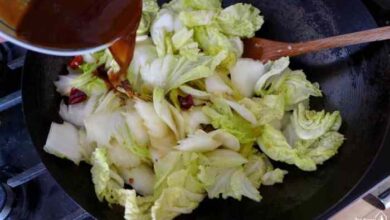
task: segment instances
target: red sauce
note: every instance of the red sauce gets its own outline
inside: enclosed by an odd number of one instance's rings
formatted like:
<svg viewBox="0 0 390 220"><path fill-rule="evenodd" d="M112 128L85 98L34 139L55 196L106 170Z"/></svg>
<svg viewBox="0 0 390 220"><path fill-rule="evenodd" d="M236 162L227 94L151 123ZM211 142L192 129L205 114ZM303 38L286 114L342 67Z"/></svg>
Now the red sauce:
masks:
<svg viewBox="0 0 390 220"><path fill-rule="evenodd" d="M134 96L132 89L126 78L127 74L127 70L133 57L133 54L135 46L136 30L134 30L123 37L114 43L110 48L112 54L120 67L120 71L118 73L110 72L108 74L108 78L113 87L120 91L125 93L130 97ZM139 17L142 15L140 13Z"/></svg>
<svg viewBox="0 0 390 220"><path fill-rule="evenodd" d="M104 81L108 89L112 89L113 87L108 78L108 73L106 69L104 64L103 64L98 67L97 68L93 73L94 75L98 77Z"/></svg>
<svg viewBox="0 0 390 220"><path fill-rule="evenodd" d="M68 49L81 49L94 47L116 41L110 48L110 50L122 70L118 73L109 73L108 78L110 82L115 88L120 87L126 79L126 72L132 58L135 44L136 31L140 21L142 10L142 0L34 0L30 0L27 5L25 0L0 0L0 17L5 20L8 24L16 28L16 32L18 37L34 44L46 47Z"/></svg>

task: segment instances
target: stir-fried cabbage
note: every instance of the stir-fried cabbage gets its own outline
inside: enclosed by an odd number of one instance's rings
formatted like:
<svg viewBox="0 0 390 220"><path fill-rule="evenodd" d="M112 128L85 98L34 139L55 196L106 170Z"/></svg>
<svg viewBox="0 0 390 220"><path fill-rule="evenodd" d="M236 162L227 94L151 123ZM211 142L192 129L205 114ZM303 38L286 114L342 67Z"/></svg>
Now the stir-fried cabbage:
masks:
<svg viewBox="0 0 390 220"><path fill-rule="evenodd" d="M91 174L98 200L125 207L124 218L128 220L170 220L182 214L190 214L204 199L231 198L239 200L245 197L257 202L261 200L260 187L282 183L288 171L273 166L272 162L277 161L298 167L302 171L313 171L336 154L345 139L339 130L343 121L339 112L314 111L310 109L310 96L321 97L322 93L317 83L311 83L303 72L290 70L288 56L265 63L242 56L244 49L242 38L253 37L264 22L259 9L249 4L238 3L222 9L221 0L173 0L159 7L155 0L143 0L142 18L138 28L134 55L126 75L128 86L134 93L133 97L128 97L112 88L104 80L105 72L117 72L120 67L108 49L96 53L83 55L83 63L77 68L69 68L69 74L60 76L54 83L58 93L66 97L60 104L59 114L64 123L52 123L44 149L47 153L72 161L75 165L84 162L92 166ZM76 91L83 95L82 99L73 100L72 92Z"/></svg>

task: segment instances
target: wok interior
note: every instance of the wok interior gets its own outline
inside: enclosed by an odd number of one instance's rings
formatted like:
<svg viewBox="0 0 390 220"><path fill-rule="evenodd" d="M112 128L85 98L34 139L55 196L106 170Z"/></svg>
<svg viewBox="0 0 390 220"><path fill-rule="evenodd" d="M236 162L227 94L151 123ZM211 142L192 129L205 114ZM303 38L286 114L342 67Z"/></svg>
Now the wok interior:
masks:
<svg viewBox="0 0 390 220"><path fill-rule="evenodd" d="M289 171L284 183L269 187L263 186L259 189L264 199L259 203L244 199L240 202L232 200L205 200L193 214L179 217L181 219L268 219L273 218L304 219L316 216L325 211L337 202L357 183L371 163L385 134L385 128L388 122L390 79L384 72L389 69L388 50L381 42L373 44L325 51L292 59L293 69L304 69L310 80L319 82L325 96L320 100L312 100L311 104L330 111L339 109L343 118L342 132L347 139L337 155L323 165L315 172L302 172L291 166L276 163L274 164ZM90 166L83 164L78 167L67 161L56 158L43 152L43 147L52 121L60 121L58 114L59 97L52 82L56 79L57 75L65 73L65 66L68 59L31 53L27 57L23 82L24 111L32 139L44 162L53 176L69 195L84 208L99 219L120 219L123 215L121 209L115 207L111 209L105 204L98 201L95 195L90 173ZM260 8L265 18L265 25L257 35L273 39L287 41L302 41L375 27L375 23L360 1L311 1L253 0L242 2L250 3ZM224 1L225 6L238 1Z"/></svg>

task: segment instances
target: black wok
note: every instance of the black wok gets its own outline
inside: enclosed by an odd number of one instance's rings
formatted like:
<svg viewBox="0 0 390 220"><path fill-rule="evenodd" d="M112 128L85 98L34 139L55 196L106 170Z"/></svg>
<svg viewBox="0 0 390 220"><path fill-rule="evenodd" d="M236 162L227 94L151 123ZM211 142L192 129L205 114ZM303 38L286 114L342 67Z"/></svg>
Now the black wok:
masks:
<svg viewBox="0 0 390 220"><path fill-rule="evenodd" d="M342 206L336 206L359 182L364 176L371 175L368 171L378 155L388 154L390 146L384 142L389 122L390 65L386 43L376 43L368 45L329 50L292 59L293 68L303 68L310 79L320 83L325 95L325 99L313 100L313 106L333 110L340 110L344 120L342 131L347 138L338 155L319 167L318 172L302 172L291 166L279 165L290 171L284 183L274 186L260 188L264 199L259 203L244 199L240 202L232 200L205 200L193 214L179 217L183 219L299 219L325 218ZM25 66L23 80L23 99L25 116L32 139L44 163L62 188L79 204L98 219L108 219L123 218L122 210L112 209L97 200L91 179L89 166L82 164L78 167L69 162L44 153L43 148L51 121L61 121L57 113L59 105L60 97L55 91L53 83L57 76L66 72L65 64L69 58L53 57L29 52ZM250 3L260 8L265 18L265 25L257 35L283 41L301 41L377 27L365 6L358 0L249 0L244 2ZM382 160L381 176L390 175L390 162ZM225 6L236 1L224 1ZM362 187L358 188L359 193L363 191ZM378 176L369 178L374 181Z"/></svg>

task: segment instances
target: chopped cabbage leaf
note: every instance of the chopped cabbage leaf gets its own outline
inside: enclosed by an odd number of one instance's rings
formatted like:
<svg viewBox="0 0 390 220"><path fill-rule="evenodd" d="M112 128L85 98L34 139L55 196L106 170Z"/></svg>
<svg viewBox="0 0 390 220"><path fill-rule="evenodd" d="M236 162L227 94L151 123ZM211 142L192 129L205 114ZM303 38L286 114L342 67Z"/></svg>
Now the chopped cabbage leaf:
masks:
<svg viewBox="0 0 390 220"><path fill-rule="evenodd" d="M191 167L187 167L186 169L181 169L170 174L168 178L167 179L167 183L168 187L183 187L192 192L197 193L203 193L204 191L203 187L199 180L197 179L195 174L198 172L197 168L195 167L196 169L191 169L195 166Z"/></svg>
<svg viewBox="0 0 390 220"><path fill-rule="evenodd" d="M257 141L260 147L265 154L272 159L290 164L294 164L301 169L305 171L311 171L316 170L317 164L321 164L336 154L340 146L341 146L345 138L339 133L334 131L330 131L324 134L320 137L316 139L306 140L300 139L296 141L293 147L287 143L286 139L280 131L269 125L265 125L261 135Z"/></svg>
<svg viewBox="0 0 390 220"><path fill-rule="evenodd" d="M173 219L177 216L181 214L187 214L191 213L194 209L198 207L199 203L204 199L204 195L199 193L194 193L182 187L169 187L164 190L159 198L155 202L152 208L151 207L152 213L152 218L155 219L168 220Z"/></svg>
<svg viewBox="0 0 390 220"><path fill-rule="evenodd" d="M231 178L231 188L233 193L232 197L241 200L241 197L244 196L253 200L259 202L262 198L259 192L250 181L244 173L242 168L235 171Z"/></svg>
<svg viewBox="0 0 390 220"><path fill-rule="evenodd" d="M188 134L192 134L202 126L200 125L206 125L210 124L209 118L204 114L201 107L194 107L189 110L184 112L183 113L183 117L185 125L185 132Z"/></svg>
<svg viewBox="0 0 390 220"><path fill-rule="evenodd" d="M179 141L179 143L175 148L181 151L194 152L205 152L214 150L219 147L222 143L218 141L214 140L212 136L206 133L201 130L198 130L198 131L184 139Z"/></svg>
<svg viewBox="0 0 390 220"><path fill-rule="evenodd" d="M123 116L129 129L131 138L134 139L135 143L140 146L147 146L150 142L148 133L143 121L143 120L139 114L133 109L131 110L126 111L128 112L122 112L122 116Z"/></svg>
<svg viewBox="0 0 390 220"><path fill-rule="evenodd" d="M234 92L232 88L228 85L226 83L219 74L213 74L205 79L205 81L206 91L210 93L220 95L224 94L233 95Z"/></svg>
<svg viewBox="0 0 390 220"><path fill-rule="evenodd" d="M139 26L137 30L137 35L141 35L148 34L151 24L154 18L158 12L159 11L159 7L157 1L155 0L143 0L142 11L142 15L141 20Z"/></svg>
<svg viewBox="0 0 390 220"><path fill-rule="evenodd" d="M248 99L250 98L245 98L239 101L240 104L244 106L251 111L256 118L257 124L260 125L266 124L276 120L280 120L283 118L284 114L284 97L280 95L267 95L262 98L256 98Z"/></svg>
<svg viewBox="0 0 390 220"><path fill-rule="evenodd" d="M166 90L169 91L173 89L177 88L186 83L192 81L199 79L205 78L213 74L215 69L216 65L214 61L214 58L205 56L201 56L195 61L191 61L184 58L178 59L176 63L175 70L171 72L168 76L168 82Z"/></svg>
<svg viewBox="0 0 390 220"><path fill-rule="evenodd" d="M237 46L236 42L225 35L221 32L217 26L213 25L206 26L198 26L194 27L194 37L195 41L199 43L199 47L203 50L205 54L211 56L215 56L220 55L222 61L219 66L223 70L229 70L235 64L237 60L241 55L242 53Z"/></svg>
<svg viewBox="0 0 390 220"><path fill-rule="evenodd" d="M305 140L311 139L315 139L323 135L334 127L338 129L340 126L339 121L341 121L341 117L338 111L331 113L327 113L323 110L319 112L312 110L306 110L304 104L299 104L296 110L295 109L291 118L292 127L293 127L298 137Z"/></svg>
<svg viewBox="0 0 390 220"><path fill-rule="evenodd" d="M197 10L195 11L184 11L180 12L179 17L179 18L183 24L187 27L191 28L197 26L203 26L212 24L213 21L216 14L214 11L210 10Z"/></svg>
<svg viewBox="0 0 390 220"><path fill-rule="evenodd" d="M149 88L150 92L151 90L152 92L154 87L158 87L165 88L167 85L167 80L168 76L174 69L176 65L177 61L174 56L170 55L167 55L167 56L159 58L154 60L148 65L142 66L141 71L141 76L144 83L144 86Z"/></svg>
<svg viewBox="0 0 390 220"><path fill-rule="evenodd" d="M116 95L114 91L109 91L109 92L105 94L100 97L96 106L94 113L99 113L112 112L119 109L122 105L122 100Z"/></svg>
<svg viewBox="0 0 390 220"><path fill-rule="evenodd" d="M132 134L129 127L125 121L122 126L118 127L118 129L114 135L113 136L118 143L125 148L132 154L132 157L136 157L143 162L150 164L151 155L148 147L144 145L139 145ZM129 158L129 162L131 161ZM109 143L112 144L112 142Z"/></svg>
<svg viewBox="0 0 390 220"><path fill-rule="evenodd" d="M173 117L173 119L177 128L179 137L181 139L185 137L185 123L184 118L181 112L176 108L173 105L169 104L169 107Z"/></svg>
<svg viewBox="0 0 390 220"><path fill-rule="evenodd" d="M247 58L240 58L234 66L230 70L232 83L236 89L240 92L240 94L246 97L252 97L255 92L255 87L256 83L261 76L266 72L266 66L259 61Z"/></svg>
<svg viewBox="0 0 390 220"><path fill-rule="evenodd" d="M84 120L90 115L94 112L96 104L97 104L98 97L96 96L91 96L85 101L84 102L70 105L66 105L64 101L60 102L60 107L59 114L63 120L69 122L78 127L83 127L84 125Z"/></svg>
<svg viewBox="0 0 390 220"><path fill-rule="evenodd" d="M136 30L137 35L144 35L148 34L151 24L154 18L154 13L142 12L142 16L138 27L137 32Z"/></svg>
<svg viewBox="0 0 390 220"><path fill-rule="evenodd" d="M323 164L323 162L329 159L334 156L337 152L339 148L343 143L344 141L344 137L343 135L339 133L334 131L331 131L326 133L315 141L315 142L308 147L301 149L298 147L296 148L304 153L313 160L317 164Z"/></svg>
<svg viewBox="0 0 390 220"><path fill-rule="evenodd" d="M96 148L92 155L91 161L92 165L91 171L92 177L92 182L94 183L95 191L97 198L101 201L105 200L111 204L118 204L119 202L118 196L116 192L124 186L124 182L117 172L110 166L110 162L108 157L106 148Z"/></svg>
<svg viewBox="0 0 390 220"><path fill-rule="evenodd" d="M242 40L240 39L242 38L236 37L230 37L229 40L232 48L231 48L239 59L243 54L244 50L244 45Z"/></svg>
<svg viewBox="0 0 390 220"><path fill-rule="evenodd" d="M155 194L160 195L163 189L167 187L169 183L169 179L171 175L177 171L182 170L188 170L185 172L189 172L188 177L190 173L193 177L197 173L199 161L200 161L200 155L196 153L184 152L176 151L172 151L166 155L159 160L154 164L154 169L156 177L156 182L154 187L155 191ZM194 187L197 189L193 192L199 192L199 187ZM193 185L195 184L190 184Z"/></svg>
<svg viewBox="0 0 390 220"><path fill-rule="evenodd" d="M197 180L196 176L199 158L198 154L190 153L182 153L173 151L160 160L155 165L155 170L157 181L155 187L155 194L158 198L152 208L152 215L153 219L171 219L181 214L192 212L204 198L203 188L199 180Z"/></svg>
<svg viewBox="0 0 390 220"><path fill-rule="evenodd" d="M178 140L182 138L177 127L171 111L170 109L170 105L166 99L165 98L165 93L163 89L161 88L156 87L154 90L153 95L153 102L155 111L162 121L167 124L168 127L172 130Z"/></svg>
<svg viewBox="0 0 390 220"><path fill-rule="evenodd" d="M229 133L219 129L211 132L208 134L215 140L221 143L222 145L223 146L227 148L235 151L239 151L240 147L240 144L238 139L233 135Z"/></svg>
<svg viewBox="0 0 390 220"><path fill-rule="evenodd" d="M247 159L237 152L227 149L219 149L212 151L205 154L206 158L205 159L205 164L209 165L209 166L226 168L227 167L236 167L242 165L247 162Z"/></svg>
<svg viewBox="0 0 390 220"><path fill-rule="evenodd" d="M278 161L284 162L290 164L295 164L299 168L305 171L311 171L316 170L316 164L311 158L304 155L298 154L298 151L290 146L283 135L280 131L267 124L262 127L262 133L257 140L259 146L263 153L273 160Z"/></svg>
<svg viewBox="0 0 390 220"><path fill-rule="evenodd" d="M124 189L120 189L115 193L119 196L118 197L119 204L125 207L125 211L124 218L127 220L149 220L153 219L151 218L150 209L153 204L154 200L153 197L143 197L137 196L136 191L134 190Z"/></svg>
<svg viewBox="0 0 390 220"><path fill-rule="evenodd" d="M266 156L256 151L255 152L251 154L248 158L248 162L244 164L244 171L249 180L250 180L255 187L255 188L259 188L262 182L262 178L264 174L272 170L273 168L272 164L271 163Z"/></svg>
<svg viewBox="0 0 390 220"><path fill-rule="evenodd" d="M243 118L249 122L253 125L255 125L257 124L257 120L254 114L244 106L234 101L229 100L225 100L228 105Z"/></svg>
<svg viewBox="0 0 390 220"><path fill-rule="evenodd" d="M92 153L93 153L96 147L96 144L91 142L87 140L86 135L86 133L84 129L79 129L78 133L79 137L79 143L81 147L80 151L81 151L82 156L82 160L89 164L91 163L90 161Z"/></svg>
<svg viewBox="0 0 390 220"><path fill-rule="evenodd" d="M179 141L179 145L175 148L181 151L192 152L205 152L212 151L221 146L237 151L239 150L240 146L238 139L231 134L221 130L217 130L207 133L202 130L198 130L193 134L191 134L186 138Z"/></svg>
<svg viewBox="0 0 390 220"><path fill-rule="evenodd" d="M134 49L134 52L132 60L128 70L127 77L134 90L140 93L143 93L142 88L142 78L140 74L141 70L142 67L147 65L151 63L153 60L157 58L157 52L155 47L152 42L149 38L141 42L137 42Z"/></svg>
<svg viewBox="0 0 390 220"><path fill-rule="evenodd" d="M183 26L176 12L172 10L167 8L163 8L157 13L156 17L153 21L150 29L150 33L153 41L156 47L158 56L160 57L164 56L168 54L173 54L172 36L174 31L180 30Z"/></svg>
<svg viewBox="0 0 390 220"><path fill-rule="evenodd" d="M309 82L306 78L305 74L301 71L292 71L288 70L281 75L275 79L270 83L269 89L262 91L262 94L280 94L284 96L285 102L285 110L291 110L295 108L297 104L302 102L306 100L311 96L318 97L322 96L321 90L319 88L318 84Z"/></svg>
<svg viewBox="0 0 390 220"><path fill-rule="evenodd" d="M176 151L172 151L166 155L159 160L154 163L154 170L156 177L155 189L161 188L165 188L163 187L166 183L166 181L169 175L176 170L183 168L183 163L182 161L183 153Z"/></svg>
<svg viewBox="0 0 390 220"><path fill-rule="evenodd" d="M142 78L145 83L151 90L156 87L159 87L164 89L166 93L173 89L177 88L186 83L195 80L208 77L212 75L214 71L215 66L214 61L212 57L202 56L198 57L194 62L183 57L179 58L171 55L168 55L155 60L149 65L144 66L141 70L141 74Z"/></svg>
<svg viewBox="0 0 390 220"><path fill-rule="evenodd" d="M185 29L187 28L183 28L179 30L172 36L173 45L176 50L178 50L184 46L185 45L193 42L193 30Z"/></svg>
<svg viewBox="0 0 390 220"><path fill-rule="evenodd" d="M58 80L54 82L54 84L56 87L56 91L62 95L63 96L69 96L70 94L70 92L73 86L72 83L79 75L78 75L74 73L72 75L71 73L67 75L60 75L58 76Z"/></svg>
<svg viewBox="0 0 390 220"><path fill-rule="evenodd" d="M153 104L149 102L146 102L140 99L136 99L135 104L134 106L137 112L143 120L145 126L148 130L148 132L150 136L163 137L169 133L169 129L167 125L162 121L155 111Z"/></svg>
<svg viewBox="0 0 390 220"><path fill-rule="evenodd" d="M155 177L154 173L152 168L147 165L143 164L141 164L138 166L130 169L118 168L118 170L121 176L127 184L131 185L133 189L134 189L140 194L144 196L152 195L154 191Z"/></svg>
<svg viewBox="0 0 390 220"><path fill-rule="evenodd" d="M272 77L280 74L285 70L287 69L290 62L288 57L283 57L275 61L273 61L269 64L270 66L269 70L261 76L258 80L255 85L255 90L256 94L260 95L261 94L263 89L266 85L267 81L268 80Z"/></svg>
<svg viewBox="0 0 390 220"><path fill-rule="evenodd" d="M101 202L104 198L109 184L110 178L110 168L108 160L107 151L107 149L103 148L97 148L92 155L92 160L91 158L92 165L93 165L91 170L92 176L92 180L94 184L96 195Z"/></svg>
<svg viewBox="0 0 390 220"><path fill-rule="evenodd" d="M162 157L174 148L171 147L175 146L177 141L174 135L169 128L160 118L155 111L152 103L144 101L140 99L136 99L134 107L143 120L146 128L149 135L151 148L151 152L153 159L157 159Z"/></svg>
<svg viewBox="0 0 390 220"><path fill-rule="evenodd" d="M229 105L221 98L212 98L213 105L203 107L203 111L209 118L214 128L218 128L231 134L235 136L239 140L241 144L252 143L256 140L260 133L260 129L254 126L246 120L232 111Z"/></svg>
<svg viewBox="0 0 390 220"><path fill-rule="evenodd" d="M141 159L136 155L132 153L130 149L129 149L125 146L120 144L116 141L111 141L111 143L107 146L106 147L108 150L108 155L109 159L116 167L121 168L131 168L139 166L141 163Z"/></svg>
<svg viewBox="0 0 390 220"><path fill-rule="evenodd" d="M87 53L88 54L83 54L82 57L83 57L83 61L86 63L95 63L97 60L93 54ZM68 68L68 70L72 70L72 68Z"/></svg>
<svg viewBox="0 0 390 220"><path fill-rule="evenodd" d="M84 92L89 96L95 95L99 95L105 93L108 89L106 84L104 81L94 74L94 72L98 66L97 62L91 64L87 63L80 66L83 73L79 76L71 81L71 87L77 88L78 89Z"/></svg>
<svg viewBox="0 0 390 220"><path fill-rule="evenodd" d="M198 46L198 43L194 41L193 36L193 30L189 30L185 28L182 28L182 29L175 32L172 37L173 50L174 54L178 54L192 61L195 61L200 55L200 50Z"/></svg>
<svg viewBox="0 0 390 220"><path fill-rule="evenodd" d="M265 185L273 185L276 183L282 183L285 175L288 173L287 171L277 168L274 170L268 171L267 174L266 172L262 178L262 184Z"/></svg>
<svg viewBox="0 0 390 220"><path fill-rule="evenodd" d="M256 31L260 29L260 28L264 22L263 18L260 14L260 10L253 6L249 4L238 3L230 6L222 10L219 14L217 18L217 22L223 33L234 36L249 38L254 36Z"/></svg>
<svg viewBox="0 0 390 220"><path fill-rule="evenodd" d="M221 2L221 0L173 0L163 5L163 8L168 8L172 9L176 11L198 10L218 10L222 9Z"/></svg>
<svg viewBox="0 0 390 220"><path fill-rule="evenodd" d="M151 36L153 41L156 46L158 56L162 57L169 54L179 54L191 60L196 60L199 54L198 43L194 41L194 36L193 38L194 31L188 29L184 27L181 21L186 16L180 15L173 10L166 8L160 11L157 16L152 25L151 30Z"/></svg>
<svg viewBox="0 0 390 220"><path fill-rule="evenodd" d="M220 196L225 199L231 197L241 201L242 196L245 196L256 201L260 201L261 197L258 190L257 190L246 176L242 168L241 167L225 168L218 168L207 166L200 166L200 172L198 176L205 188L208 194L208 198L219 198Z"/></svg>
<svg viewBox="0 0 390 220"><path fill-rule="evenodd" d="M159 10L159 6L157 1L155 0L143 0L142 3L143 3L142 7L142 11L145 12L157 13Z"/></svg>
<svg viewBox="0 0 390 220"><path fill-rule="evenodd" d="M192 96L192 97L204 100L208 100L210 98L210 94L207 92L201 90L195 89L189 86L184 85L179 87L180 90L185 93Z"/></svg>
<svg viewBox="0 0 390 220"><path fill-rule="evenodd" d="M78 165L82 158L82 147L80 143L78 131L72 124L65 122L62 124L52 123L50 129L44 148L45 151L58 157L68 159Z"/></svg>
<svg viewBox="0 0 390 220"><path fill-rule="evenodd" d="M113 136L119 133L119 130L125 126L125 121L123 117L119 111L113 112L107 112L95 113L91 115L85 119L85 127L87 135L87 140L91 141L95 141L99 145L104 146L108 146L110 141Z"/></svg>

